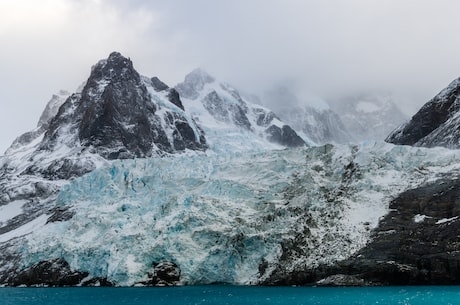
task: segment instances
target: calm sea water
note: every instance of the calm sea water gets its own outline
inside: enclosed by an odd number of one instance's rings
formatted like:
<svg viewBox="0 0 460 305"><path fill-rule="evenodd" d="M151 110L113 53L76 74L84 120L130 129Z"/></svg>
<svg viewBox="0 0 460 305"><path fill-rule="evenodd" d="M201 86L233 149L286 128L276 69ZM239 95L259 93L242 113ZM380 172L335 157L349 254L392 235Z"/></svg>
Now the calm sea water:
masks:
<svg viewBox="0 0 460 305"><path fill-rule="evenodd" d="M111 304L135 305L162 304L166 305L211 304L239 304L243 305L278 304L295 305L299 304L312 305L340 305L361 304L396 305L394 304L427 305L460 304L460 286L402 287L343 288L288 287L249 287L227 286L196 286L192 287L154 288L0 288L0 305L39 305L43 304L52 305L90 305L95 304L100 305Z"/></svg>

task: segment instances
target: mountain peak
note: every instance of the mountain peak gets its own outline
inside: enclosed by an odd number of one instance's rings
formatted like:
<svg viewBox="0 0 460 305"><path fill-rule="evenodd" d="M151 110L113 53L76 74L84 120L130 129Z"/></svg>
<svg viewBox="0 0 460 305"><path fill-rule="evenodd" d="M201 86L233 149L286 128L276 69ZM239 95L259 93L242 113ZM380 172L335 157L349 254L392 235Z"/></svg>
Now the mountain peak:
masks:
<svg viewBox="0 0 460 305"><path fill-rule="evenodd" d="M112 80L110 81L125 80L132 79L139 80L140 76L134 68L131 60L125 57L118 52L112 52L107 59L100 60L96 65L92 67L91 74L88 83L92 80Z"/></svg>
<svg viewBox="0 0 460 305"><path fill-rule="evenodd" d="M200 68L197 68L185 76L184 82L177 85L176 89L179 91L182 96L188 98L192 99L196 99L199 95L199 91L203 89L206 84L213 83L216 79L207 73L207 72Z"/></svg>
<svg viewBox="0 0 460 305"><path fill-rule="evenodd" d="M71 94L68 91L64 90L60 90L57 94L53 94L51 99L47 104L44 110L41 115L37 126L40 127L40 126L49 124L51 120L58 112L59 108Z"/></svg>
<svg viewBox="0 0 460 305"><path fill-rule="evenodd" d="M206 83L210 83L215 81L215 78L213 77L203 69L201 68L195 68L195 69L190 72L190 73L186 75L185 80L186 81L193 81L198 80L199 82Z"/></svg>
<svg viewBox="0 0 460 305"><path fill-rule="evenodd" d="M66 101L52 121L40 146L43 149L52 150L57 145L64 143L69 147L83 146L107 159L118 159L140 157L148 157L158 153L173 153L187 149L196 150L203 150L207 148L204 136L191 118L184 112L169 111L168 106L171 103L184 110L178 94L174 89L167 93L157 91L151 80L141 76L134 68L131 60L116 52L112 52L108 58L100 61L93 67L90 76L81 92L73 95ZM161 107L162 111L157 113ZM164 87L168 86L162 83Z"/></svg>

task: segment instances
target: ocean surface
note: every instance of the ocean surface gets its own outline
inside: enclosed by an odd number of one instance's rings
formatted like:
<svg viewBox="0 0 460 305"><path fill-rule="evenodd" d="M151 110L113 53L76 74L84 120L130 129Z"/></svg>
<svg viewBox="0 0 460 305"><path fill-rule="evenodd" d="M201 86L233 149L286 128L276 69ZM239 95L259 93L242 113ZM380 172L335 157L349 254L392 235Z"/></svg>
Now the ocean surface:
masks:
<svg viewBox="0 0 460 305"><path fill-rule="evenodd" d="M39 305L43 304L52 305L92 305L118 304L135 305L162 304L166 305L211 304L239 304L243 305L278 304L295 305L299 304L312 305L337 305L366 304L393 305L397 304L426 305L460 304L460 286L437 286L397 287L345 288L293 287L252 287L230 286L193 286L189 287L149 288L0 288L0 305Z"/></svg>

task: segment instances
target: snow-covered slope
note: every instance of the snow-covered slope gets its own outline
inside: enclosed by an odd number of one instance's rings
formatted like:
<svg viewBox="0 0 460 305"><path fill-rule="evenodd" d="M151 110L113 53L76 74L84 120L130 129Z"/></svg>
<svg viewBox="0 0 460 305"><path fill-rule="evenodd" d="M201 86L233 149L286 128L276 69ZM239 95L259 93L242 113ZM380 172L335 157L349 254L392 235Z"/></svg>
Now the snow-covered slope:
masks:
<svg viewBox="0 0 460 305"><path fill-rule="evenodd" d="M270 110L265 107L255 104L242 97L236 89L227 84L216 81L214 78L201 69L196 69L185 77L184 82L178 84L176 88L184 102L184 106L192 115L205 132L207 139L212 150L221 151L230 151L264 150L268 148L295 147L306 145L305 143L290 126L284 123Z"/></svg>
<svg viewBox="0 0 460 305"><path fill-rule="evenodd" d="M363 94L357 96L333 100L330 101L331 107L339 114L344 126L352 136L353 141L358 142L369 140L384 140L388 133L407 120L407 116L397 107L398 98L387 94Z"/></svg>
<svg viewBox="0 0 460 305"><path fill-rule="evenodd" d="M387 142L398 144L422 146L428 147L441 146L452 148L460 148L460 133L458 132L460 127L460 100L459 96L460 92L460 77L451 83L437 95L423 106L409 121L395 129L386 139Z"/></svg>
<svg viewBox="0 0 460 305"><path fill-rule="evenodd" d="M59 108L63 105L67 98L72 94L67 91L61 89L58 93L53 95L51 99L47 104L44 110L41 115L38 123L38 127L40 126L49 124L51 120L55 117L58 112Z"/></svg>

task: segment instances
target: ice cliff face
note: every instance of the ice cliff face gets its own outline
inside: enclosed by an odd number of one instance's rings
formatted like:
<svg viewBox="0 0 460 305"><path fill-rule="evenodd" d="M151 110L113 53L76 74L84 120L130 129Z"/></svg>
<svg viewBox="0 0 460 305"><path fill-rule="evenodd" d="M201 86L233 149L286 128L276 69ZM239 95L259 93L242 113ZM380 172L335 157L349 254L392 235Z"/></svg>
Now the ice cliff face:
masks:
<svg viewBox="0 0 460 305"><path fill-rule="evenodd" d="M207 156L203 155L182 155L170 158L155 158L113 161L108 165L74 180L59 191L55 208L35 222L33 232L22 238L18 237L22 228L0 236L10 246L0 255L2 282L13 282L18 278L14 270L29 270L32 274L46 262L62 259L72 274L85 274L85 281L97 278L116 285L131 285L148 282L152 266L166 261L180 267L180 283L185 284L204 284L222 282L235 284L290 283L288 279L306 270L333 265L355 254L371 240L372 230L377 227L380 219L388 213L390 201L402 191L434 181L436 176L458 170L460 157L456 151L402 147L381 143L362 146L326 146L302 149ZM80 275L73 284L84 282Z"/></svg>
<svg viewBox="0 0 460 305"><path fill-rule="evenodd" d="M410 121L395 129L386 139L387 142L398 144L431 147L440 146L452 148L460 148L460 135L458 131L460 124L460 113L459 109L460 103L460 78L455 80L428 102L412 117Z"/></svg>
<svg viewBox="0 0 460 305"><path fill-rule="evenodd" d="M217 149L226 146L232 146L225 149L238 150L275 148L286 147L298 147L306 144L290 126L284 123L270 110L262 106L253 103L242 97L236 89L227 84L221 83L201 69L196 69L186 76L184 81L175 87L183 99L186 106L204 130L211 146Z"/></svg>

